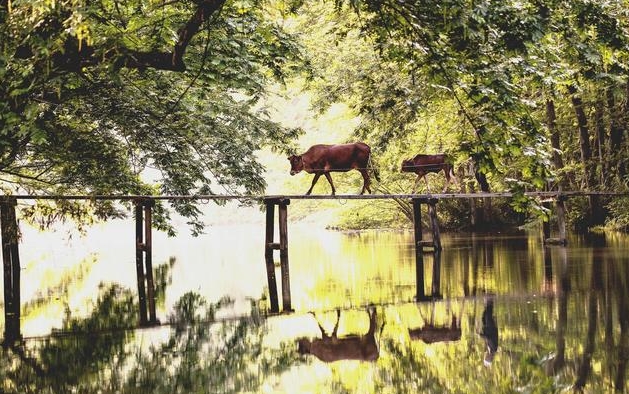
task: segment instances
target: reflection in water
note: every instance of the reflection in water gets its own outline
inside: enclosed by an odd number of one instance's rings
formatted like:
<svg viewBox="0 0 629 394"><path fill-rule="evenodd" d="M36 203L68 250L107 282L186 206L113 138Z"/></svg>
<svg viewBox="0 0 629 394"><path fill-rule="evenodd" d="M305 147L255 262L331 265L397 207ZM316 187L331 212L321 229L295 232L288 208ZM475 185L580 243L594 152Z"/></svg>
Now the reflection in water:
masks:
<svg viewBox="0 0 629 394"><path fill-rule="evenodd" d="M340 309L337 309L337 319L331 335L327 335L319 321L316 321L321 332L321 338L311 339L301 337L298 341L298 350L299 354L310 354L314 355L319 359L326 362L330 362L342 360L351 360L374 361L378 359L379 355L379 350L375 335L376 331L376 308L372 307L367 310L369 321L369 328L366 334L362 335L346 335L339 338L337 332L341 313Z"/></svg>
<svg viewBox="0 0 629 394"><path fill-rule="evenodd" d="M485 301L485 306L482 315L482 329L480 333L481 337L485 340L486 348L483 361L486 366L490 366L498 349L498 327L494 315L494 299L488 296Z"/></svg>
<svg viewBox="0 0 629 394"><path fill-rule="evenodd" d="M457 341L460 340L462 331L460 323L461 319L459 315L458 321L455 314L451 312L451 321L450 326L444 325L435 325L434 318L435 304L431 302L431 313L430 320L426 324L426 320L421 313L421 310L418 304L418 310L424 323L423 327L413 328L409 328L408 331L411 340L420 340L429 344L439 342ZM461 316L462 314L463 308L461 308Z"/></svg>
<svg viewBox="0 0 629 394"><path fill-rule="evenodd" d="M611 235L593 245L588 238L571 237L568 247L544 247L538 234L479 235L442 233L443 252L425 259L426 283L437 296L428 302L417 302L412 234L400 232L368 232L350 235L311 229L291 231L291 287L296 314L264 317L265 300L259 300L266 282L261 233L249 232L252 246L219 254L222 237L209 254L205 239L171 248L166 242L160 260L168 262L157 267L159 312L166 326L137 330L137 311L134 280L119 256L109 261L102 255L55 272L55 281L46 285L53 293L30 297L24 326L39 335L31 318L46 313L59 315L53 334L31 340L0 350L0 391L6 393L88 393L99 392L144 393L210 392L227 393L300 393L304 392L381 393L434 392L463 393L562 392L582 388L585 393L628 392L627 373L629 353L629 238L625 235ZM333 363L299 355L296 339L303 337L314 338L309 342L367 337L374 332L378 351L371 357L341 357ZM432 325L457 330L457 340L427 343L412 339L411 330ZM88 290L94 275L112 284ZM365 318L364 306L374 303L378 310ZM33 277L37 270L27 264L24 277ZM75 313L76 305L83 305L88 313ZM67 304L59 314L58 297ZM491 368L483 367L482 359L492 360ZM417 312L418 308L427 314L430 309L430 321ZM320 327L335 327L329 336ZM349 337L335 333L367 333ZM305 311L315 310L321 322ZM117 272L105 272L104 267L114 266ZM66 280L73 271L78 279ZM339 307L344 313L332 316ZM380 328L371 328L376 319ZM53 331L49 323L45 333Z"/></svg>
<svg viewBox="0 0 629 394"><path fill-rule="evenodd" d="M115 286L104 290L92 315L85 319L74 319L65 322L64 329L73 330L71 334L50 337L24 344L17 344L1 350L0 368L3 377L0 387L3 393L85 393L108 392L135 393L170 393L215 392L226 393L257 392L268 375L279 374L300 362L290 347L284 346L277 349L265 349L261 345L266 330L260 315L253 306L250 316L241 319L216 323L213 319L217 311L228 304L228 300L221 304L209 304L196 294L187 294L178 302L171 318L173 328L165 327L146 330L131 331L120 329L137 320L137 308L129 291L123 291Z"/></svg>

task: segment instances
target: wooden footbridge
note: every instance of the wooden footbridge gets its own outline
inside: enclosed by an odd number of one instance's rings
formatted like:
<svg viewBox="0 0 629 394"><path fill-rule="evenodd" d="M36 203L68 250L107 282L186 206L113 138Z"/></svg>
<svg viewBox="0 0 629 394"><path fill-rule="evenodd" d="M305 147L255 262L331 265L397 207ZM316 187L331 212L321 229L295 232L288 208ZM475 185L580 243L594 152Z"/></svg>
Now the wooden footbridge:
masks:
<svg viewBox="0 0 629 394"><path fill-rule="evenodd" d="M128 196L83 195L61 196L13 195L0 197L0 221L4 278L5 344L21 339L20 320L20 285L19 232L16 210L17 200L107 200L130 201L134 203L135 215L136 274L138 282L139 322L142 327L159 324L156 315L152 260L152 210L157 200L174 201L178 200L253 201L264 203L266 210L265 262L268 282L271 313L280 313L274 257L274 251L279 249L282 296L282 312L292 312L288 252L288 207L291 200L321 200L326 199L349 200L370 200L397 199L411 201L413 209L417 288L416 299L425 299L423 255L426 250L436 252L441 250L441 245L436 205L441 199L460 199L473 200L478 199L513 198L516 194L509 192L494 193L408 194L332 195L281 195L259 196L224 195L158 196ZM548 223L544 227L544 241L566 246L565 200L572 197L604 195L609 196L625 196L629 193L586 192L552 191L548 192L525 192L524 196L540 199L548 209L554 204L558 226L558 236L552 239ZM429 218L431 239L425 241L422 234L421 205L426 205ZM278 214L279 241L275 241L276 206Z"/></svg>

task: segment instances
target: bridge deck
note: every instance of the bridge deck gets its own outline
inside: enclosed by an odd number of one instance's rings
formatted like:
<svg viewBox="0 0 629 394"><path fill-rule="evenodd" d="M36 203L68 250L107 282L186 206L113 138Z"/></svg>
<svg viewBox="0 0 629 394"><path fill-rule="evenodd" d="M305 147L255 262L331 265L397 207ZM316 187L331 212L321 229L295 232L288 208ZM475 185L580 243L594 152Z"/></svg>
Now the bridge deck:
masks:
<svg viewBox="0 0 629 394"><path fill-rule="evenodd" d="M145 195L9 195L1 197L23 200L43 200L47 199L66 200L129 200L144 199L167 200L253 200L261 201L274 199L327 200L341 199L346 200L406 199L461 199L484 198L511 198L518 193L506 191L504 192L478 193L466 193L402 194L367 194L363 195L353 194L326 195L322 194L312 195L235 195L161 195L157 196ZM534 191L522 193L526 196L544 198L587 196L629 196L629 192L583 191Z"/></svg>

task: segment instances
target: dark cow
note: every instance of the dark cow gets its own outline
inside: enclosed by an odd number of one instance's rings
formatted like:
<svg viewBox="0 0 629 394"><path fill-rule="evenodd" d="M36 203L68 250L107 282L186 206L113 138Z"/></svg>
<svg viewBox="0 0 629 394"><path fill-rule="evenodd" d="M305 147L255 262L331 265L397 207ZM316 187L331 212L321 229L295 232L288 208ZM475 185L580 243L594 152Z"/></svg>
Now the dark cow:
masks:
<svg viewBox="0 0 629 394"><path fill-rule="evenodd" d="M311 186L306 195L311 193L320 176L324 175L330 184L332 189L332 195L335 195L335 188L331 177L330 172L346 172L356 168L361 174L364 181L361 193L363 195L366 189L371 194L370 181L368 170L370 163L370 146L361 142L354 143L334 145L317 144L311 147L304 153L300 155L293 155L288 158L291 164L290 174L294 175L302 171L315 174Z"/></svg>
<svg viewBox="0 0 629 394"><path fill-rule="evenodd" d="M420 340L428 344L439 342L446 342L457 341L461 339L461 321L464 305L461 307L459 319L456 317L454 313L452 313L450 327L446 324L442 325L435 325L434 320L435 305L433 302L430 319L427 323L418 306L418 310L425 324L421 327L417 328L409 328L408 331L409 335L412 340ZM448 310L451 308L448 302Z"/></svg>
<svg viewBox="0 0 629 394"><path fill-rule="evenodd" d="M412 159L402 161L401 172L413 172L418 174L412 192L414 194L421 177L423 177L426 183L428 191L430 192L429 186L426 177L428 173L434 172L436 173L443 170L445 175L446 181L444 188L444 192L451 181L457 183L452 164L446 154L440 153L442 154L434 154L430 155L426 154L418 154Z"/></svg>
<svg viewBox="0 0 629 394"><path fill-rule="evenodd" d="M325 331L318 321L317 322L323 338L314 339L302 338L298 340L298 352L301 354L311 354L325 362L332 362L340 360L351 360L374 361L379 358L379 351L377 342L375 337L376 323L376 312L375 308L370 308L367 312L369 316L369 328L367 333L363 335L350 335L340 338L337 337L337 333L340 316L340 310L337 309L337 320L331 336L326 334Z"/></svg>
<svg viewBox="0 0 629 394"><path fill-rule="evenodd" d="M435 326L432 322L420 328L408 329L409 335L411 339L416 340L418 339L428 344L439 342L457 341L461 339L461 329L460 322L458 323L456 318L453 314L450 327L446 326Z"/></svg>

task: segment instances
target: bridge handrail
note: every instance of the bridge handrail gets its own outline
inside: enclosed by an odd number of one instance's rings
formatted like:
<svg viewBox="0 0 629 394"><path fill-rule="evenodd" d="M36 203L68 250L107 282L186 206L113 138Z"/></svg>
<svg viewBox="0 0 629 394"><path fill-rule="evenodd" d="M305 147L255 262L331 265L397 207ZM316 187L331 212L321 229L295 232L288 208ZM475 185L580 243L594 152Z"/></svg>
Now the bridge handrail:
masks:
<svg viewBox="0 0 629 394"><path fill-rule="evenodd" d="M476 193L432 193L410 194L367 194L363 195L353 194L343 194L331 195L327 194L307 195L224 195L219 194L213 195L2 195L0 199L33 200L111 200L130 201L146 199L159 200L255 200L259 201L281 199L320 200L324 199L363 200L386 199L460 199L483 198L511 198L518 193L507 191L502 192ZM550 198L561 198L581 196L629 196L629 192L587 191L531 191L522 194L529 197Z"/></svg>

